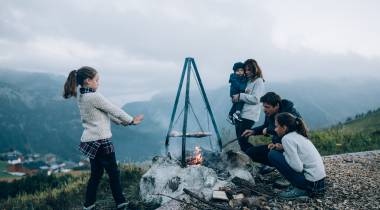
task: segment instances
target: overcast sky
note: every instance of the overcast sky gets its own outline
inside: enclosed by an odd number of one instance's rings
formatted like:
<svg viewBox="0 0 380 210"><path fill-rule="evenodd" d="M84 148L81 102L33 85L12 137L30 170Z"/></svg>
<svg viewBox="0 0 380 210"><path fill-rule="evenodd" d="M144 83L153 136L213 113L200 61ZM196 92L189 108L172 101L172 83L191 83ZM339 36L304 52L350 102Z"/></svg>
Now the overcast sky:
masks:
<svg viewBox="0 0 380 210"><path fill-rule="evenodd" d="M134 0L101 1L89 0L67 0L63 1L41 0L28 1L16 0L0 0L0 68L61 74L66 76L70 70L86 65L95 67L101 74L101 90L118 104L138 100L146 100L160 91L176 90L185 57L194 57L206 88L211 89L228 85L228 79L233 63L251 58L256 59L263 70L266 82L290 82L300 79L320 78L324 79L359 78L380 78L380 12L380 0L336 0L294 1L280 0L276 1L232 0L160 0Z"/></svg>

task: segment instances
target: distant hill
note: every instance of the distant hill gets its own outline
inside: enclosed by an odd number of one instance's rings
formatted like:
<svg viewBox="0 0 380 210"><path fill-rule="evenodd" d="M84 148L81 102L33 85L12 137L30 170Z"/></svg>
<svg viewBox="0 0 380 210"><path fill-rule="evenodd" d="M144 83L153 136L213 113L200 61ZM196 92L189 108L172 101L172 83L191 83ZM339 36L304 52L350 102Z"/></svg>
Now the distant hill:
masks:
<svg viewBox="0 0 380 210"><path fill-rule="evenodd" d="M340 129L344 132L361 132L369 134L376 134L380 135L380 107L379 109L372 111L368 111L367 113L363 114L359 114L354 117L349 117L343 125L334 127L336 129Z"/></svg>
<svg viewBox="0 0 380 210"><path fill-rule="evenodd" d="M380 108L376 109L376 110L350 117L347 118L346 122L338 124L329 128L319 130L312 132L312 139L314 143L321 152L321 153L325 155L352 152L364 151L380 149Z"/></svg>
<svg viewBox="0 0 380 210"><path fill-rule="evenodd" d="M13 148L25 152L54 153L66 159L78 160L80 154L77 149L82 130L79 113L75 100L65 100L61 97L63 84L65 80L63 76L41 73L33 73L2 69L0 75L0 153ZM380 92L379 81L373 80L356 82L347 80L343 83L313 80L314 81L295 81L291 83L266 83L267 91L276 91L286 98L292 100L305 119L309 126L314 129L325 128L343 121L348 117L380 107ZM138 161L149 159L153 156L162 152L165 138L174 101L175 92L178 84L173 84L173 92L156 95L149 101L128 103L122 108L131 114L145 113L145 120L141 125L134 127L113 126L113 140L115 144L119 160ZM228 124L225 118L231 104L228 95L228 86L210 91L206 88L208 84L204 84L219 128L224 141L234 137L233 126ZM211 124L207 123L206 110L196 89L192 89L191 102L204 130L211 129ZM190 112L189 119L189 130L200 130L195 123L194 116ZM189 144L201 142L208 145L208 139L189 140ZM178 119L175 128L180 129L182 119ZM180 102L177 114L182 110L184 104ZM173 139L172 144L180 143L180 139Z"/></svg>

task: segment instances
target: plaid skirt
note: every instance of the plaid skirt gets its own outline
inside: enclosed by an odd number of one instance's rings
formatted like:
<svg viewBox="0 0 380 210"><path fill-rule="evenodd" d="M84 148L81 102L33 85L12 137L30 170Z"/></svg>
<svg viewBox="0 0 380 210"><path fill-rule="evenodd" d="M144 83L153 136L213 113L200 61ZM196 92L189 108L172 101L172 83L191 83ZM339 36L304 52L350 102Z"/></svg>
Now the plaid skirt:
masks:
<svg viewBox="0 0 380 210"><path fill-rule="evenodd" d="M106 154L109 154L115 152L114 146L111 140L112 139L103 139L94 141L86 142L80 142L79 149L83 154L84 155L91 159L94 159L100 147L102 147L102 151Z"/></svg>

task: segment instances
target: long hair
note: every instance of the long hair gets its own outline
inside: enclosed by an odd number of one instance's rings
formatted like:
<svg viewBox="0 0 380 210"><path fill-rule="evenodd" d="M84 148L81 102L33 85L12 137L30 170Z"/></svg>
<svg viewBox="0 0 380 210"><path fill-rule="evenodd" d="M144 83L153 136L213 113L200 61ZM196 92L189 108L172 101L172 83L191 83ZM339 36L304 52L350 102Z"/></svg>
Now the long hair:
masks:
<svg viewBox="0 0 380 210"><path fill-rule="evenodd" d="M63 96L66 99L72 97L76 97L77 95L77 86L79 85L83 86L84 82L87 78L92 79L96 76L97 72L94 68L86 66L84 66L77 70L72 70L69 74L67 79L64 85L64 89Z"/></svg>
<svg viewBox="0 0 380 210"><path fill-rule="evenodd" d="M244 62L244 66L250 70L250 71L254 73L254 79L258 78L262 78L265 82L262 71L256 60L252 59L249 59Z"/></svg>
<svg viewBox="0 0 380 210"><path fill-rule="evenodd" d="M285 126L287 127L287 131L286 133L294 132L294 131L303 136L309 139L308 130L306 126L306 125L302 119L291 114L286 112L284 112L276 115L276 119L277 123L281 126Z"/></svg>

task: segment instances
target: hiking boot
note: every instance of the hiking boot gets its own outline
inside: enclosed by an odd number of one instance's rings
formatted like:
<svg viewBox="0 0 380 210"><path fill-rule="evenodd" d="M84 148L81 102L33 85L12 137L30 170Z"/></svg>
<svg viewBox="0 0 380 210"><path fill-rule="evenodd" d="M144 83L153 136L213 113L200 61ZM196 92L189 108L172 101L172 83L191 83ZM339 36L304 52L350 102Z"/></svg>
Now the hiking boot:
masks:
<svg viewBox="0 0 380 210"><path fill-rule="evenodd" d="M284 191L278 194L281 199L290 200L296 200L294 199L300 200L304 200L309 198L308 195L307 191L293 186L290 186L287 191Z"/></svg>
<svg viewBox="0 0 380 210"><path fill-rule="evenodd" d="M128 204L128 202L124 202L122 203L117 205L117 210L123 210L127 208Z"/></svg>
<svg viewBox="0 0 380 210"><path fill-rule="evenodd" d="M285 188L290 186L290 182L286 179L283 177L279 177L281 178L276 179L273 184L274 187L279 188Z"/></svg>
<svg viewBox="0 0 380 210"><path fill-rule="evenodd" d="M272 167L266 165L264 165L260 167L259 172L260 174L264 175L269 173L275 170L275 169L276 168Z"/></svg>
<svg viewBox="0 0 380 210"><path fill-rule="evenodd" d="M240 115L240 113L236 112L233 114L233 119L236 121L242 122L243 121Z"/></svg>
<svg viewBox="0 0 380 210"><path fill-rule="evenodd" d="M87 207L85 206L84 205L83 210L94 210L95 208L95 204L93 204Z"/></svg>

